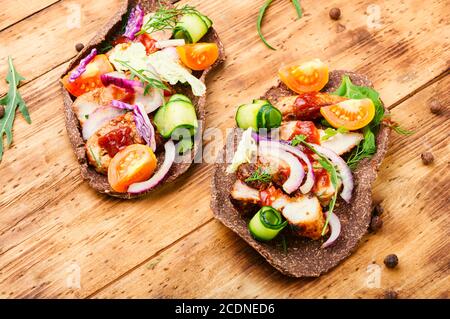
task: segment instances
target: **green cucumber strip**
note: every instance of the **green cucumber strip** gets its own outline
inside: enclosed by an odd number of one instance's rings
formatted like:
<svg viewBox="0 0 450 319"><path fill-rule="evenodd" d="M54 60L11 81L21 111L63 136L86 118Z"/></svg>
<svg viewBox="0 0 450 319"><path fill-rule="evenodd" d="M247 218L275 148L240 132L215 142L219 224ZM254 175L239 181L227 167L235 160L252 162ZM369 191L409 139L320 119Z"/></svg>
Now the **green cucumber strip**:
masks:
<svg viewBox="0 0 450 319"><path fill-rule="evenodd" d="M194 106L190 103L185 101L175 100L177 101L170 101L165 105L159 108L154 117L154 122L156 126L158 131L163 137L167 138L171 137L173 131L177 128L186 128L190 130L191 134L194 134L198 125L197 122L197 118Z"/></svg>
<svg viewBox="0 0 450 319"><path fill-rule="evenodd" d="M179 20L174 30L174 37L177 38L183 37L188 43L195 43L199 41L207 32L209 28L208 25L200 15L195 13L189 13L183 15ZM182 35L179 31L183 31Z"/></svg>
<svg viewBox="0 0 450 319"><path fill-rule="evenodd" d="M264 105L263 105L258 113L257 120L259 129L260 128L265 128L269 129L279 127L281 124L282 119L282 115L280 111L269 103Z"/></svg>
<svg viewBox="0 0 450 319"><path fill-rule="evenodd" d="M250 221L248 227L251 234L255 239L262 241L269 241L276 237L283 228L287 226L287 221L283 221L281 215L278 211L273 208L269 206L264 206L258 211Z"/></svg>
<svg viewBox="0 0 450 319"><path fill-rule="evenodd" d="M186 96L182 94L175 94L170 97L169 102L178 101L184 101L192 104L192 101Z"/></svg>
<svg viewBox="0 0 450 319"><path fill-rule="evenodd" d="M210 20L207 16L200 14L202 15L200 15L203 20L208 27L209 28L211 27L213 23L211 19Z"/></svg>
<svg viewBox="0 0 450 319"><path fill-rule="evenodd" d="M257 119L257 115L261 106L257 104L244 104L238 107L235 118L238 127L239 127L245 130L249 128L250 126L253 130L257 131L258 127Z"/></svg>
<svg viewBox="0 0 450 319"><path fill-rule="evenodd" d="M177 153L182 155L193 148L193 143L192 139L188 139L184 138L176 144L176 149Z"/></svg>

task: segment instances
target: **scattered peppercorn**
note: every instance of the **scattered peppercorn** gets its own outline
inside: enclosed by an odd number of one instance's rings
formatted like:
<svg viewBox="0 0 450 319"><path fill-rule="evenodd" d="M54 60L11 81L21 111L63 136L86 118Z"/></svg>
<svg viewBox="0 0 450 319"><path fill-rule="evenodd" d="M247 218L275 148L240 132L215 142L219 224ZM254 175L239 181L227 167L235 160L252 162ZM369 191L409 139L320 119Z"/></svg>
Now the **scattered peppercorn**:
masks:
<svg viewBox="0 0 450 319"><path fill-rule="evenodd" d="M386 256L384 260L384 264L389 268L395 268L398 264L398 257L394 254L390 254Z"/></svg>
<svg viewBox="0 0 450 319"><path fill-rule="evenodd" d="M398 293L396 291L392 290L389 290L384 293L384 298L387 299L397 299L398 297Z"/></svg>
<svg viewBox="0 0 450 319"><path fill-rule="evenodd" d="M421 158L424 165L429 165L433 163L434 159L434 157L432 153L430 152L426 152L421 154Z"/></svg>
<svg viewBox="0 0 450 319"><path fill-rule="evenodd" d="M370 230L374 232L375 232L382 228L383 224L383 222L380 216L373 216L371 220L370 226Z"/></svg>
<svg viewBox="0 0 450 319"><path fill-rule="evenodd" d="M380 203L377 203L373 208L372 215L377 216L381 216L384 211L384 210Z"/></svg>
<svg viewBox="0 0 450 319"><path fill-rule="evenodd" d="M442 106L440 102L436 99L434 99L430 102L429 107L430 105L430 111L434 114L438 114L442 113Z"/></svg>
<svg viewBox="0 0 450 319"><path fill-rule="evenodd" d="M341 14L341 12L339 8L332 8L329 13L330 18L334 20L338 20L340 18Z"/></svg>
<svg viewBox="0 0 450 319"><path fill-rule="evenodd" d="M3 117L5 113L5 109L3 105L0 105L0 119L3 118Z"/></svg>
<svg viewBox="0 0 450 319"><path fill-rule="evenodd" d="M77 43L75 46L76 49L79 53L84 47L85 46L81 43Z"/></svg>

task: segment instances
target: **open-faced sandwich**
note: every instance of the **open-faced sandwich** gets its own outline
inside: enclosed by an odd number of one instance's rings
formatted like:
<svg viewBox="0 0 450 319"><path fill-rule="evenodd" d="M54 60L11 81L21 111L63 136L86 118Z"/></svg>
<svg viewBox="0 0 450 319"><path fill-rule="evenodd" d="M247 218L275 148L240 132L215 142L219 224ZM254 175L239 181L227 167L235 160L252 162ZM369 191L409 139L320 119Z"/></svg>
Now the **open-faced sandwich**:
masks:
<svg viewBox="0 0 450 319"><path fill-rule="evenodd" d="M205 79L208 72L224 60L223 46L214 30L210 19L190 5L174 7L167 1L148 0L144 1L127 1L116 15L80 53L70 65L61 80L65 106L66 124L70 139L80 165L83 178L97 191L122 198L131 198L145 194L165 182L172 181L188 169L198 148L192 139L197 132L201 134L205 111L206 92Z"/></svg>
<svg viewBox="0 0 450 319"><path fill-rule="evenodd" d="M371 186L387 149L390 130L382 121L386 111L382 102L366 76L346 71L328 71L328 67L318 59L283 67L279 70L280 84L268 90L264 96L250 103L239 106L236 113L237 130L230 135L220 160L227 149L231 149L231 162L217 161L212 184L212 207L215 217L238 234L279 270L285 274L297 277L318 276L335 266L353 251L368 228L371 217Z"/></svg>

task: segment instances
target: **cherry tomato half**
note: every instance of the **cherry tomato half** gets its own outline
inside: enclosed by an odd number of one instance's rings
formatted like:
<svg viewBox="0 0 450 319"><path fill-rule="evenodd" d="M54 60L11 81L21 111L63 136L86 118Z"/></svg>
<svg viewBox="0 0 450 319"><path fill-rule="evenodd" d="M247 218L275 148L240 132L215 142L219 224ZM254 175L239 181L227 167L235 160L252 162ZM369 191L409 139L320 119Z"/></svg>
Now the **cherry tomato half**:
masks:
<svg viewBox="0 0 450 319"><path fill-rule="evenodd" d="M132 144L118 152L112 159L108 168L108 179L109 183L113 189L118 192L126 192L129 186L134 183L144 181L150 178L154 172L157 164L157 159L151 148L145 145L139 144Z"/></svg>
<svg viewBox="0 0 450 319"><path fill-rule="evenodd" d="M65 88L73 95L77 97L87 92L91 91L95 89L103 86L100 76L107 73L115 71L114 70L108 59L106 55L102 54L98 54L86 67L86 70L73 82L69 82L69 76L71 72L62 78L62 82Z"/></svg>
<svg viewBox="0 0 450 319"><path fill-rule="evenodd" d="M307 92L319 91L327 84L329 77L328 67L318 59L313 60L299 64L284 66L279 69L278 74L281 80L293 91L300 94Z"/></svg>
<svg viewBox="0 0 450 319"><path fill-rule="evenodd" d="M375 116L375 107L371 99L366 98L358 100L354 99L344 101L336 104L323 107L319 110L324 117L333 127L337 128L342 127L349 130L357 130L369 124Z"/></svg>
<svg viewBox="0 0 450 319"><path fill-rule="evenodd" d="M177 51L183 64L193 70L203 70L207 68L213 64L217 59L219 55L219 51L218 46L214 43L198 43L194 44L189 44L177 47Z"/></svg>

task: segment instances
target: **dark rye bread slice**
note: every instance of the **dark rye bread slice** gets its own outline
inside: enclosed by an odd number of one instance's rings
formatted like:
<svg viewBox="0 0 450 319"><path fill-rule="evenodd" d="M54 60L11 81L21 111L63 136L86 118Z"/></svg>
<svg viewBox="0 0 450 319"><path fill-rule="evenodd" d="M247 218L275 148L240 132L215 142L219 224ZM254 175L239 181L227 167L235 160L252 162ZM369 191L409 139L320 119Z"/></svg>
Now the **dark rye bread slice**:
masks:
<svg viewBox="0 0 450 319"><path fill-rule="evenodd" d="M64 102L65 116L66 126L70 141L80 166L82 176L96 191L120 198L129 199L142 196L152 191L151 190L141 194L119 193L112 190L109 184L106 176L98 173L88 164L85 148L85 143L82 137L79 122L71 107L74 100L65 88L61 85ZM98 47L104 40L108 41L120 34L120 30L126 13L128 9L134 7L139 3L143 8L146 14L155 11L158 7L160 3L165 6L172 6L171 1L157 0L129 0L124 3L107 24L100 28L96 35L85 47L70 64L62 76L66 74L79 63L82 58L91 51L94 47ZM164 181L158 185L158 187L165 183L171 182L188 170L199 149L197 142L192 151L178 160L173 164ZM208 32L201 40L201 42L213 42L217 44L219 48L219 59L210 67L201 72L193 73L204 83L207 75L207 74L225 60L225 54L223 45L214 29L210 28ZM206 94L200 97L195 97L189 87L181 85L176 85L175 90L188 96L192 101L195 106L198 120L204 123L205 115ZM164 160L164 151L156 153L158 161L158 169ZM204 124L199 131L200 135L203 131Z"/></svg>
<svg viewBox="0 0 450 319"><path fill-rule="evenodd" d="M372 184L376 177L377 171L388 148L390 129L386 126L382 125L376 137L377 145L377 151L371 159L361 160L353 174L355 185L350 205L339 198L335 210L336 215L340 218L342 226L341 234L333 246L325 249L320 248L322 241L316 241L291 235L287 229L283 230L287 244L287 252L284 251L280 236L268 243L258 242L251 237L247 227L248 218L242 216L240 212L236 210L230 199L230 190L236 179L235 174L226 174L227 163L215 164L212 186L212 196L211 207L215 217L245 240L251 246L259 252L267 261L284 274L295 277L316 277L328 271L348 256L355 250L363 235L367 232L371 217L371 209L372 199L371 190ZM366 76L346 71L332 71L329 81L323 91L328 92L334 91L340 84L343 75L348 74L355 85L373 86ZM284 84L280 84L269 89L263 98L273 102L281 97L294 94ZM235 151L242 132L236 129L234 133L229 135L227 145L233 145ZM221 153L219 158L224 158L225 147Z"/></svg>

